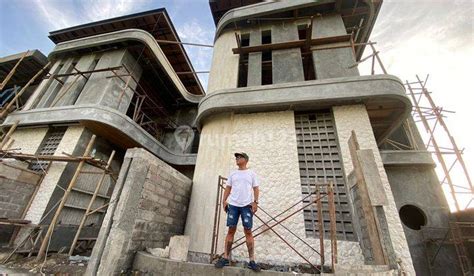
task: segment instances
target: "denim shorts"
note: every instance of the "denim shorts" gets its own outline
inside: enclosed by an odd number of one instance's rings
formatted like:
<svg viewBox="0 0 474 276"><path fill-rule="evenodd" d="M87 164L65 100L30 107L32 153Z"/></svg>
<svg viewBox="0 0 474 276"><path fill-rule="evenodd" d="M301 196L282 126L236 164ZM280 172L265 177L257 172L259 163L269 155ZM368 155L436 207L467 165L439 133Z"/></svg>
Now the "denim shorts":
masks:
<svg viewBox="0 0 474 276"><path fill-rule="evenodd" d="M238 223L239 217L240 215L242 222L242 224L245 229L251 229L253 225L253 216L251 204L243 207L239 207L228 204L227 218L227 227L236 227Z"/></svg>

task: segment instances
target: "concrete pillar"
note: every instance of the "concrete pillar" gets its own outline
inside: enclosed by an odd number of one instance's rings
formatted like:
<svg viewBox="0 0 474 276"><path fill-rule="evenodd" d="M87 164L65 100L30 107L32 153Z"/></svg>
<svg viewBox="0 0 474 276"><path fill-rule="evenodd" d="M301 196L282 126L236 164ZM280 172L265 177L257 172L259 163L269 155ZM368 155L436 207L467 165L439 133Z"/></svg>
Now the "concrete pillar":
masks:
<svg viewBox="0 0 474 276"><path fill-rule="evenodd" d="M209 76L207 94L210 94L217 90L235 88L237 87L239 63L239 54L233 54L231 49L237 47L237 45L234 30L230 30L220 34L220 35L216 40L214 44L211 68Z"/></svg>
<svg viewBox="0 0 474 276"><path fill-rule="evenodd" d="M134 92L129 88L125 89L123 95L121 96L123 89L125 85L124 81L127 81L128 76L122 76L123 81L114 76L113 72L108 71L92 74L77 101L77 104L95 104L116 109L122 113L126 113ZM139 80L143 69L136 62L136 61L126 49L118 50L107 52L102 55L96 67L98 69L120 66L124 65L130 70L135 79ZM124 69L116 71L118 75L128 75L127 71ZM138 86L132 79L129 83L129 87L134 88Z"/></svg>
<svg viewBox="0 0 474 276"><path fill-rule="evenodd" d="M189 236L191 241L189 250L194 252L205 253L210 253L212 240L214 213L217 194L217 183L219 174L225 176L228 174L232 155L231 149L232 121L233 116L229 113L224 113L209 118L202 128L200 140L199 151L197 157L190 202L186 222L185 235ZM220 233L223 233L225 227L222 227Z"/></svg>
<svg viewBox="0 0 474 276"><path fill-rule="evenodd" d="M341 43L335 43L313 47L313 49L313 60L317 79L322 79L353 76L358 76L359 74L357 67L351 68L347 68L355 63L355 58L351 47L322 50L314 50L320 47L324 47L340 45ZM330 15L328 16L322 16L314 18L312 34L312 39L345 35L347 34L341 15ZM342 43L348 45L350 43Z"/></svg>
<svg viewBox="0 0 474 276"><path fill-rule="evenodd" d="M278 50L272 51L272 70L273 84L282 83L304 81L304 75L301 55L301 51L298 47L294 49ZM294 41L299 39L297 25L292 22L283 22L283 23L272 25L272 43Z"/></svg>
<svg viewBox="0 0 474 276"><path fill-rule="evenodd" d="M387 201L387 203L383 208L387 220L388 230L390 234L390 240L395 253L396 259L400 259L402 263L402 269L410 275L415 275L415 273L408 245L398 213L388 179L377 144L365 105L351 105L349 106L337 106L333 107L333 111L343 164L346 177L352 172L353 168L348 142L352 129L356 132L359 144L361 149L371 149L374 154L375 162L377 166Z"/></svg>
<svg viewBox="0 0 474 276"><path fill-rule="evenodd" d="M82 89L87 81L88 80L81 75L76 75L68 78L65 84L57 94L52 104L55 103L54 106L65 106L74 104ZM80 57L75 67L80 71L88 71L94 69L95 65L94 60L96 56L95 54L91 54ZM74 73L78 71L73 70Z"/></svg>
<svg viewBox="0 0 474 276"><path fill-rule="evenodd" d="M39 85L37 86L35 90L31 96L25 104L23 108L23 110L28 110L35 107L41 98L43 94L43 91L45 91L49 85L53 82L53 78L46 78L48 79L43 79ZM53 64L48 73L52 75L56 72L58 72L61 64L62 64L62 60L56 60Z"/></svg>
<svg viewBox="0 0 474 276"><path fill-rule="evenodd" d="M261 85L262 73L262 52L255 52L253 53L249 53L248 66L248 75L247 86L257 86ZM253 28L250 32L250 46L256 46L262 44L261 37L261 31L259 27Z"/></svg>
<svg viewBox="0 0 474 276"><path fill-rule="evenodd" d="M38 103L35 108L46 108L50 106L56 96L59 92L63 86L60 82L52 78L50 84L43 93L39 95ZM60 61L60 64L54 72L54 74L64 74L72 72L72 67L74 59L69 57L68 59ZM69 79L73 77L71 76L67 77L62 77L58 79L65 83Z"/></svg>

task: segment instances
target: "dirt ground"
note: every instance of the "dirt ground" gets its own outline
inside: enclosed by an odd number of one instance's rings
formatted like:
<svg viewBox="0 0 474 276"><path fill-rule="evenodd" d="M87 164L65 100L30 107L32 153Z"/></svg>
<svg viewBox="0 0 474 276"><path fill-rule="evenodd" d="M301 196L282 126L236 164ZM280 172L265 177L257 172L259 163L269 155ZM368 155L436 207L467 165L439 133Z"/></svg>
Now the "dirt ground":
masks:
<svg viewBox="0 0 474 276"><path fill-rule="evenodd" d="M71 260L67 254L52 254L47 257L46 261L36 261L36 255L29 258L24 258L20 256L15 256L7 263L0 266L0 274L23 274L34 273L32 274L41 273L59 275L84 275L87 265L87 259L80 257L72 257Z"/></svg>

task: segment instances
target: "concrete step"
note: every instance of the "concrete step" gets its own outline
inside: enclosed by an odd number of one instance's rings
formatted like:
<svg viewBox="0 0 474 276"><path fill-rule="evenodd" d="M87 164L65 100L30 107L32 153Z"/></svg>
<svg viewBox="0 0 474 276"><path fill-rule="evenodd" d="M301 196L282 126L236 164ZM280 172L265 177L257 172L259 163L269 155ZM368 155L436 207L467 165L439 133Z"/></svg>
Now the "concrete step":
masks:
<svg viewBox="0 0 474 276"><path fill-rule="evenodd" d="M190 276L199 276L203 275L210 276L219 276L223 275L236 276L253 276L257 275L262 276L278 276L301 275L311 275L309 274L302 274L264 270L258 273L256 273L249 269L237 267L225 267L221 269L216 269L213 264L208 264L185 262L175 261L154 256L146 252L136 252L133 269L139 271L144 275L166 275L179 276L183 275Z"/></svg>
<svg viewBox="0 0 474 276"><path fill-rule="evenodd" d="M390 270L389 266L385 265L346 265L336 264L335 269L336 273L333 275L340 276L362 276L366 275L377 276L389 276L398 275L398 272L395 270Z"/></svg>

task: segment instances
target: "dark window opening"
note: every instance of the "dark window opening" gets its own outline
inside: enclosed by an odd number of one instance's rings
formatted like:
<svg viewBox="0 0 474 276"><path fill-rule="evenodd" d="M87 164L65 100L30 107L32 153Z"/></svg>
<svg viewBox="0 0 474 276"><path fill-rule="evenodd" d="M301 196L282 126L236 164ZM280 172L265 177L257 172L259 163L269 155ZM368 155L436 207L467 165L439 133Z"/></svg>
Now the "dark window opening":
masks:
<svg viewBox="0 0 474 276"><path fill-rule="evenodd" d="M312 52L304 53L302 52L301 54L302 60L304 77L305 81L311 80L315 80L316 78L316 74L314 66L313 57Z"/></svg>
<svg viewBox="0 0 474 276"><path fill-rule="evenodd" d="M262 79L261 81L262 85L268 85L273 83L272 72L272 52L270 51L263 51L262 54Z"/></svg>
<svg viewBox="0 0 474 276"><path fill-rule="evenodd" d="M427 222L425 213L419 208L413 205L405 205L400 208L399 213L400 218L404 225L411 229L416 230L420 230L422 226L425 226Z"/></svg>
<svg viewBox="0 0 474 276"><path fill-rule="evenodd" d="M248 83L248 63L249 55L250 54L246 53L240 55L239 61L238 82L237 87L247 87ZM249 45L250 38L249 34L242 34L241 37L241 46L244 47L250 46Z"/></svg>
<svg viewBox="0 0 474 276"><path fill-rule="evenodd" d="M267 51L262 51L262 72L261 77L262 77L261 81L262 85L268 85L273 83L272 72L272 51L270 50L265 50ZM266 31L262 31L261 35L262 45L267 44L271 44L272 40L271 34L271 30L264 30Z"/></svg>
<svg viewBox="0 0 474 276"><path fill-rule="evenodd" d="M271 30L264 30L266 31L262 31L261 36L262 34L261 40L262 38L262 45L266 44L270 44L272 43Z"/></svg>
<svg viewBox="0 0 474 276"><path fill-rule="evenodd" d="M307 30L308 27L305 23L304 25L300 25L296 26L298 27L298 32L299 40L303 40L307 38Z"/></svg>

